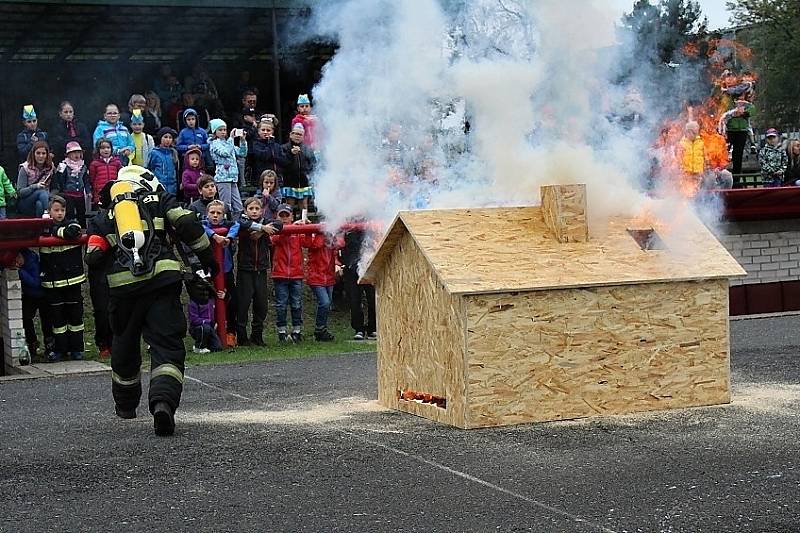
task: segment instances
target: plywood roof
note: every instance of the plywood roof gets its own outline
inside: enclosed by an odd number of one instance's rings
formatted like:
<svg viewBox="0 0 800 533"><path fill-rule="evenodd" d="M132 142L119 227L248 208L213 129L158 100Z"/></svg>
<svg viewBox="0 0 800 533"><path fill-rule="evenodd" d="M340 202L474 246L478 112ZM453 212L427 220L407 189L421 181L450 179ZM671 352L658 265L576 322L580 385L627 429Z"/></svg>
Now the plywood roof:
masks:
<svg viewBox="0 0 800 533"><path fill-rule="evenodd" d="M410 233L448 291L453 294L509 292L558 288L663 282L735 277L747 274L702 223L688 211L672 220L670 228L662 222L618 217L610 218L604 227L597 228L590 225L590 241L585 243L558 243L549 232L543 220L540 207L507 207L501 208L405 211L396 217L364 275L365 280L375 280L401 235L406 231ZM643 250L626 230L653 227L666 246L665 250Z"/></svg>

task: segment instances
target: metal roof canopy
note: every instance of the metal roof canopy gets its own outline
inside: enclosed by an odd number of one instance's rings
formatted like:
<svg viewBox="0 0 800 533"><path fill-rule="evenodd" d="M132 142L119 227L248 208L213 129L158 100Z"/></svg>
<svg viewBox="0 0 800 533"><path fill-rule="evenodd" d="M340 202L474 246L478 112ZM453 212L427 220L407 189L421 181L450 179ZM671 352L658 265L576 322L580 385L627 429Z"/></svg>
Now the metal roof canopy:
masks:
<svg viewBox="0 0 800 533"><path fill-rule="evenodd" d="M189 61L270 61L274 52L273 45L272 8L274 4L278 27L287 28L308 18L310 2L281 0L274 1L234 0L224 2L206 0L175 0L164 6L161 0L116 1L84 0L64 0L57 2L11 0L0 4L0 62L17 63L110 61L144 63L171 63ZM209 35L220 35L212 40Z"/></svg>
<svg viewBox="0 0 800 533"><path fill-rule="evenodd" d="M169 7L196 7L225 9L230 8L251 8L268 9L274 7L280 9L303 9L311 7L312 3L310 0L228 0L224 1L214 0L170 0ZM164 0L61 0L57 3L50 0L7 0L3 3L16 4L42 4L65 5L98 5L111 6L146 7L151 6L160 7L164 6Z"/></svg>

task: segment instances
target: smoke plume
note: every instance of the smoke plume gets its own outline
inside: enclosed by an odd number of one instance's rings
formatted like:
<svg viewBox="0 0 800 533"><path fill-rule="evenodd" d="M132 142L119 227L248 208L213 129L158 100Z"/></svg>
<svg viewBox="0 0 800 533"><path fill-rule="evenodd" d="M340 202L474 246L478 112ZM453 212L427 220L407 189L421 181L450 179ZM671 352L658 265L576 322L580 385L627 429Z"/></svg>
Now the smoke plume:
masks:
<svg viewBox="0 0 800 533"><path fill-rule="evenodd" d="M649 169L650 131L658 119L645 114L647 97L628 85L611 82L618 50L611 47L615 20L600 1L576 0L567 4L556 1L474 0L441 4L434 0L352 0L327 5L315 11L316 32L334 37L340 46L311 95L324 133L320 167L314 177L316 203L332 226L356 217L389 222L399 209L539 204L539 185L558 183L587 183L590 218L637 213L647 201L640 186ZM402 148L392 152L391 137L398 137Z"/></svg>

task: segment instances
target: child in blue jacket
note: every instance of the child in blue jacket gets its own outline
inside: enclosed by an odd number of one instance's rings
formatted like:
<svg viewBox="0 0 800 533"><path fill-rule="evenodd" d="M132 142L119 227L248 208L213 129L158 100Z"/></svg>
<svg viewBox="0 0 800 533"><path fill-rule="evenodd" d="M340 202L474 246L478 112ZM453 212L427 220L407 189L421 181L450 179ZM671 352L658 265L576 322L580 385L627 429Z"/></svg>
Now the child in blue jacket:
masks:
<svg viewBox="0 0 800 533"><path fill-rule="evenodd" d="M32 357L36 356L39 345L34 324L34 319L38 310L40 318L41 328L43 336L45 353L52 350L55 342L48 312L48 305L41 283L40 262L37 253L27 248L21 250L17 256L15 264L18 270L22 288L22 303L23 325L26 343Z"/></svg>
<svg viewBox="0 0 800 533"><path fill-rule="evenodd" d="M180 155L184 156L189 149L195 147L199 148L202 152L204 162L209 161L209 153L208 134L204 129L197 127L198 117L196 110L192 108L187 108L183 113L183 120L186 125L177 136L176 147Z"/></svg>
<svg viewBox="0 0 800 533"><path fill-rule="evenodd" d="M93 146L97 146L97 141L102 138L108 139L112 145L112 154L119 157L121 162L126 165L133 154L135 150L134 141L129 131L121 122L119 110L116 104L108 104L105 109L104 114L104 119L98 122L93 134Z"/></svg>
<svg viewBox="0 0 800 533"><path fill-rule="evenodd" d="M147 169L151 170L166 190L174 195L177 195L178 189L177 170L178 156L176 151L172 146L173 141L177 135L175 131L168 127L163 127L158 130L155 139L157 146L150 152L146 167Z"/></svg>
<svg viewBox="0 0 800 533"><path fill-rule="evenodd" d="M236 286L233 268L233 256L235 252L235 244L240 228L239 222L226 219L225 214L225 204L219 200L212 200L207 207L207 217L202 221L209 239L224 247L223 271L225 276L225 294L217 297L226 301L226 308L227 332L230 336L226 344L231 346L235 343L231 342L235 336L237 315ZM227 228L229 232L224 236L216 234L213 229L222 227Z"/></svg>
<svg viewBox="0 0 800 533"><path fill-rule="evenodd" d="M224 202L226 207L230 212L233 220L237 220L243 211L243 206L238 186L239 176L237 157L244 158L247 154L247 143L242 130L233 130L231 138L228 138L227 124L221 119L214 119L209 122L212 138L209 144L209 150L215 166L215 173L214 180L216 184L220 200Z"/></svg>

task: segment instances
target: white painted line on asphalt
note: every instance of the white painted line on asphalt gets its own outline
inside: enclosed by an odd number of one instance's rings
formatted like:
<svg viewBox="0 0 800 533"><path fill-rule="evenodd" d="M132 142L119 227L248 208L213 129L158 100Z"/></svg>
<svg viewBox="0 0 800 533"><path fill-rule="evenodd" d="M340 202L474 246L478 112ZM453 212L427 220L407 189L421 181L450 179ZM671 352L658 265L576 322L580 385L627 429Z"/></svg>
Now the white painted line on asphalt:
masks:
<svg viewBox="0 0 800 533"><path fill-rule="evenodd" d="M213 385L192 377L184 375L184 380L192 381L200 384L209 388L219 391L237 398L252 402L257 402L257 400L243 396L223 388Z"/></svg>
<svg viewBox="0 0 800 533"><path fill-rule="evenodd" d="M357 438L372 445L409 458L436 468L504 494L522 500L547 511L570 519L577 523L583 524L594 528L605 533L618 533L615 531L607 528L601 525L582 518L578 516L554 507L492 483L464 472L452 468L440 463L406 451L378 442L374 441L363 436L340 428L333 428L339 432Z"/></svg>
<svg viewBox="0 0 800 533"><path fill-rule="evenodd" d="M331 427L336 431L350 437L354 437L372 445L434 467L464 479L526 502L549 512L596 529L605 533L619 533L613 530L552 506L469 474L452 468L432 460L423 457L367 438L363 435L339 428ZM260 401L205 382L185 375L185 379L240 399L262 405Z"/></svg>

